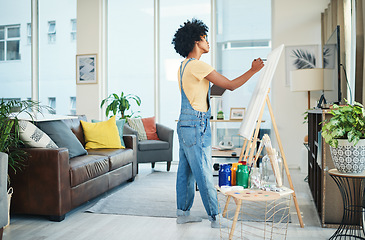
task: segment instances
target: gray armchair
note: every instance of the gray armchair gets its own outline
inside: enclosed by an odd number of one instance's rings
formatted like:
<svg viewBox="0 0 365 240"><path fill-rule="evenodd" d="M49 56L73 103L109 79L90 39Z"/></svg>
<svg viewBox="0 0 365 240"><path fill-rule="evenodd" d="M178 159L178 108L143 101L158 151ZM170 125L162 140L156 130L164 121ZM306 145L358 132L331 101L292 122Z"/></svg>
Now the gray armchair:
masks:
<svg viewBox="0 0 365 240"><path fill-rule="evenodd" d="M160 140L145 140L137 141L137 163L151 163L152 168L154 168L156 162L167 162L167 171L170 171L171 164L172 158L173 142L173 138L174 130L160 124L156 122L156 131L158 136ZM138 132L131 128L127 123L124 125L123 134L135 134L138 140Z"/></svg>
<svg viewBox="0 0 365 240"><path fill-rule="evenodd" d="M8 161L7 154L0 152L0 240L2 239L3 233L3 227L7 225L8 221L8 215L7 186L8 165Z"/></svg>

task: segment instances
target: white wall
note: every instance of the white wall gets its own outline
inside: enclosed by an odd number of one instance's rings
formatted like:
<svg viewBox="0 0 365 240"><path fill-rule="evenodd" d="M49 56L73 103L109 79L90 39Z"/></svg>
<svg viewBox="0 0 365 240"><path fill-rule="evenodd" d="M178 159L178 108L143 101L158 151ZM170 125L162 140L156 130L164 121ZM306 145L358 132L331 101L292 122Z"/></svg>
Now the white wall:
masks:
<svg viewBox="0 0 365 240"><path fill-rule="evenodd" d="M285 58L285 52L283 52L274 77L271 90L272 94L272 104L275 118L287 161L289 167L299 167L301 164L303 151L301 151L303 146L303 140L307 132L307 124L302 124L304 119L303 114L307 109L307 92L291 92L289 87L285 86L286 71ZM289 46L321 44L321 14L328 5L329 0L272 0L272 37L273 49L281 44ZM315 106L316 102L320 97L320 93L315 92L311 92L311 107ZM271 138L274 142L274 133ZM277 143L273 143L277 147Z"/></svg>
<svg viewBox="0 0 365 240"><path fill-rule="evenodd" d="M99 105L104 97L105 99L105 81L106 79L103 67L107 63L104 61L105 57L105 51L103 47L103 36L106 36L103 29L105 25L105 12L103 12L104 8L105 0L77 0L77 54L97 54L97 70L98 84L84 84L76 86L77 99L76 108L77 114L85 114L88 120L95 119L102 119L103 115Z"/></svg>

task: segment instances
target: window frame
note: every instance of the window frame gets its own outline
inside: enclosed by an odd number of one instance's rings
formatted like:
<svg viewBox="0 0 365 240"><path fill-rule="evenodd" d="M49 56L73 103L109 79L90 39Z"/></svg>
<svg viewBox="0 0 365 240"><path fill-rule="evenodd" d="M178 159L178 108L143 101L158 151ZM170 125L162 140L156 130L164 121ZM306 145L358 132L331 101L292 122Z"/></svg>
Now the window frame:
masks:
<svg viewBox="0 0 365 240"><path fill-rule="evenodd" d="M48 43L50 44L54 44L56 41L56 21L54 20L50 20L52 21L48 21L48 28L47 32L48 36ZM51 25L54 24L54 28L52 32L51 30Z"/></svg>
<svg viewBox="0 0 365 240"><path fill-rule="evenodd" d="M20 48L21 34L20 27L22 26L19 24L13 24L11 25L4 25L0 26L0 28L3 28L4 32L4 38L2 39L0 39L0 43L3 42L4 44L4 50L3 48L4 54L4 60L1 60L1 58L0 58L0 62L17 61L21 60ZM12 41L10 42L16 41L19 43L18 54L19 58L15 59L12 59L8 60L8 48L7 46L9 41ZM8 37L8 30L11 28L18 28L19 30L19 36L17 37Z"/></svg>
<svg viewBox="0 0 365 240"><path fill-rule="evenodd" d="M71 29L70 34L71 41L76 41L77 35L77 19L73 18L75 19L71 19L70 21L71 25Z"/></svg>
<svg viewBox="0 0 365 240"><path fill-rule="evenodd" d="M30 45L31 45L32 28L31 23L27 23L27 44Z"/></svg>

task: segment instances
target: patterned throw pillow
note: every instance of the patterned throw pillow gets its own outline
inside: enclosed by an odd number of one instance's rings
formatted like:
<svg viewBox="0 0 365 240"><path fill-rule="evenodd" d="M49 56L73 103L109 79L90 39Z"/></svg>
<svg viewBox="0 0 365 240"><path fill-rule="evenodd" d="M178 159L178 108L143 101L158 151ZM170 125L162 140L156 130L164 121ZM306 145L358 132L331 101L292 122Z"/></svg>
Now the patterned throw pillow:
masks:
<svg viewBox="0 0 365 240"><path fill-rule="evenodd" d="M147 135L141 118L132 118L134 119L128 118L127 121L129 126L138 132L138 140L147 140Z"/></svg>
<svg viewBox="0 0 365 240"><path fill-rule="evenodd" d="M20 138L24 143L26 146L36 148L58 148L58 147L53 141L50 137L41 130L35 126L35 125L28 121L20 120L19 122L19 126Z"/></svg>

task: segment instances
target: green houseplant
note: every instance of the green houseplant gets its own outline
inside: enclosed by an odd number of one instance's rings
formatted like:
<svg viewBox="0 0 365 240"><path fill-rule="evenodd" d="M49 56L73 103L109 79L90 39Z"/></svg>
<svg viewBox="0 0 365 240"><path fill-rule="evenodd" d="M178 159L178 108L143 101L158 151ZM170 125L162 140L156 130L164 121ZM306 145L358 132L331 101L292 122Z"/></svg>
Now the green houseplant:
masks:
<svg viewBox="0 0 365 240"><path fill-rule="evenodd" d="M133 94L125 94L122 91L120 96L119 97L116 93L111 94L106 98L102 100L101 104L101 108L105 105L103 104L108 104L106 108L106 112L105 113L108 118L109 115L111 111L113 115L117 115L118 113L121 115L120 119L124 119L132 117L136 112L131 111L131 113L126 115L125 111L130 109L131 105L129 101L130 100L134 100L139 107L141 103L141 99L137 96Z"/></svg>
<svg viewBox="0 0 365 240"><path fill-rule="evenodd" d="M48 107L40 106L39 103L31 100L12 100L8 101L1 98L0 101L0 158L7 160L8 164L8 170L11 169L16 173L18 169L19 171L25 166L24 161L27 157L27 153L21 148L22 142L20 138L19 127L19 120L18 118L19 114L24 113L28 114L31 118L33 117L32 112L40 112L43 107L49 110L53 110ZM13 191L14 190L10 187L7 192L8 214L8 222L6 226L10 225L10 201ZM8 174L8 183L10 183L10 179Z"/></svg>
<svg viewBox="0 0 365 240"><path fill-rule="evenodd" d="M332 159L336 167L340 172L347 173L355 173L362 172L365 168L365 110L362 104L356 102L353 104L349 104L341 106L335 104L330 112L333 116L329 119L327 119L323 122L322 131L322 136L325 142L330 145Z"/></svg>
<svg viewBox="0 0 365 240"><path fill-rule="evenodd" d="M8 156L8 166L15 171L20 170L24 165L23 163L26 157L26 152L21 149L22 142L19 136L19 121L18 117L20 113L25 113L32 117L32 112L40 112L44 108L49 110L51 108L44 106L40 106L39 103L31 100L12 100L8 101L0 98L0 152L6 153Z"/></svg>
<svg viewBox="0 0 365 240"><path fill-rule="evenodd" d="M322 130L322 135L324 139L330 146L334 147L338 147L338 139L346 139L350 142L353 142L355 146L360 140L365 138L365 111L363 105L356 102L352 105L348 104L343 106L333 105L333 108L330 113L334 116L333 117L325 121Z"/></svg>

